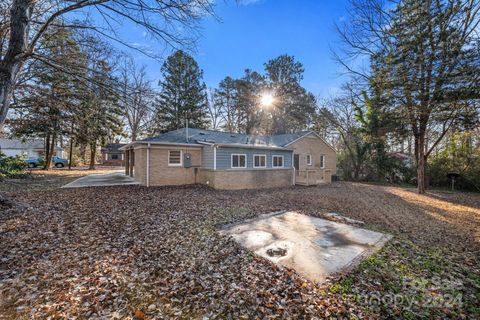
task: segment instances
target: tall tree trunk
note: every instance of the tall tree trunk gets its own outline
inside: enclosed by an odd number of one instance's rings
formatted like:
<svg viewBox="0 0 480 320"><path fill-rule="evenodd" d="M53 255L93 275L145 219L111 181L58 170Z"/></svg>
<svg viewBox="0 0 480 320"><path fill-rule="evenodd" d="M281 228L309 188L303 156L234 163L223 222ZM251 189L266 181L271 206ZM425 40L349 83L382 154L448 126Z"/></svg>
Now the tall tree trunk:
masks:
<svg viewBox="0 0 480 320"><path fill-rule="evenodd" d="M81 145L80 143L80 152L83 165L86 165L87 161L86 156L86 146L83 142Z"/></svg>
<svg viewBox="0 0 480 320"><path fill-rule="evenodd" d="M90 144L90 159L89 170L95 170L95 166L96 150L96 142L94 142Z"/></svg>
<svg viewBox="0 0 480 320"><path fill-rule="evenodd" d="M426 165L425 146L425 136L424 134L420 134L418 138L418 141L416 145L417 153L417 185L418 193L420 194L424 194L426 190L426 180L425 169Z"/></svg>
<svg viewBox="0 0 480 320"><path fill-rule="evenodd" d="M410 134L407 139L408 145L407 149L408 151L408 155L410 155L411 157L412 153L412 138Z"/></svg>
<svg viewBox="0 0 480 320"><path fill-rule="evenodd" d="M11 73L3 71L0 66L0 125L3 124L6 118L10 103L11 97L13 93L13 78Z"/></svg>
<svg viewBox="0 0 480 320"><path fill-rule="evenodd" d="M32 11L35 1L29 0L13 0L10 12L10 34L7 52L2 60L0 60L0 124L4 123L10 104L15 82L24 62L27 45L29 29L29 25Z"/></svg>
<svg viewBox="0 0 480 320"><path fill-rule="evenodd" d="M69 156L68 169L71 170L72 161L73 151L73 142L74 144L73 131L74 125L72 121L70 131L70 141L69 152Z"/></svg>
<svg viewBox="0 0 480 320"><path fill-rule="evenodd" d="M137 139L137 130L136 128L132 128L131 137L131 142L136 141Z"/></svg>
<svg viewBox="0 0 480 320"><path fill-rule="evenodd" d="M50 148L50 135L48 132L45 137L45 141L44 156L44 165L43 169L46 169L46 159L49 158Z"/></svg>
<svg viewBox="0 0 480 320"><path fill-rule="evenodd" d="M44 170L49 170L51 167L52 159L55 148L56 140L56 134L54 131L51 136L51 141L49 141L49 147L47 155L46 153L45 161Z"/></svg>
<svg viewBox="0 0 480 320"><path fill-rule="evenodd" d="M360 176L361 166L358 161L355 161L354 164L354 181L358 181L360 180Z"/></svg>

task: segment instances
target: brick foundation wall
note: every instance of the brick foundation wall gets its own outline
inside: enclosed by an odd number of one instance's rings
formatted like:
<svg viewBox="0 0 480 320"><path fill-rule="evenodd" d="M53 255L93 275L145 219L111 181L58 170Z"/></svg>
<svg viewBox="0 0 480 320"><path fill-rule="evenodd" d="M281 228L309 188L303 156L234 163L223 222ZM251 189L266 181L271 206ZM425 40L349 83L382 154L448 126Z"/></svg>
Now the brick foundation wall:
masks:
<svg viewBox="0 0 480 320"><path fill-rule="evenodd" d="M292 185L293 169L252 170L220 170L216 171L205 169L199 169L198 183L206 184L216 189L230 190L251 189L259 189L266 188L283 187Z"/></svg>
<svg viewBox="0 0 480 320"><path fill-rule="evenodd" d="M103 160L102 165L109 166L125 166L125 161L123 160Z"/></svg>

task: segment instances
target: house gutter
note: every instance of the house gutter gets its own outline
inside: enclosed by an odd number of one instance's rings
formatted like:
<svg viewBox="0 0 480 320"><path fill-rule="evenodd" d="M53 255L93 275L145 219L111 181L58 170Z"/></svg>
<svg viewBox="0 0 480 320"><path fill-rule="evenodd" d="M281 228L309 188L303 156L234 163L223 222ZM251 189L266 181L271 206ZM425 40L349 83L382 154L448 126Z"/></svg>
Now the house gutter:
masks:
<svg viewBox="0 0 480 320"><path fill-rule="evenodd" d="M292 162L293 173L293 177L292 182L293 180L293 185L297 184L296 183L296 169L294 163L294 153L292 153L291 164Z"/></svg>
<svg viewBox="0 0 480 320"><path fill-rule="evenodd" d="M150 183L150 143L147 144L147 148L146 171L146 186L149 187Z"/></svg>
<svg viewBox="0 0 480 320"><path fill-rule="evenodd" d="M161 145L170 146L183 146L195 148L201 148L202 146L198 144L188 143L174 143L166 142L146 141L135 141L120 148L118 149L123 151L133 147L133 146L138 145L158 145L163 146Z"/></svg>
<svg viewBox="0 0 480 320"><path fill-rule="evenodd" d="M215 144L219 147L233 147L237 148L256 149L262 149L273 150L292 151L293 153L293 149L287 149L289 148L270 146L262 145L258 145L238 144L225 144L221 143L219 144Z"/></svg>

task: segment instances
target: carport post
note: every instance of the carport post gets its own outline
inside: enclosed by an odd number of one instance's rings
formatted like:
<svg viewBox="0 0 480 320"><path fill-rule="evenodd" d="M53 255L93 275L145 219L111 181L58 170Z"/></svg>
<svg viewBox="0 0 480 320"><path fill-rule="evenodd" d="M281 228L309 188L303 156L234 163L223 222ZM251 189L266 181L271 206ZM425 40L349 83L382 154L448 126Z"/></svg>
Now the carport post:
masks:
<svg viewBox="0 0 480 320"><path fill-rule="evenodd" d="M125 164L125 175L129 175L129 169L130 163L129 150L127 150L129 149L125 150L124 154Z"/></svg>
<svg viewBox="0 0 480 320"><path fill-rule="evenodd" d="M133 177L134 167L134 151L132 148L130 151L130 159L129 174L132 178Z"/></svg>

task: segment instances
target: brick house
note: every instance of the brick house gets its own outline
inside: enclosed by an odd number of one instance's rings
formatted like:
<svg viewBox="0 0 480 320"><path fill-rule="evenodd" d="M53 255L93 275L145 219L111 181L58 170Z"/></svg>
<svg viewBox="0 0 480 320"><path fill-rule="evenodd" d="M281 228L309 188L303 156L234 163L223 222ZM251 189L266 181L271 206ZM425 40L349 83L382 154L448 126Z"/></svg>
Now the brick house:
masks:
<svg viewBox="0 0 480 320"><path fill-rule="evenodd" d="M125 144L117 143L109 143L111 144L107 144L101 149L102 159L101 163L102 165L111 166L121 166L125 165L124 154L124 153L120 148L124 146L125 146Z"/></svg>
<svg viewBox="0 0 480 320"><path fill-rule="evenodd" d="M309 131L271 136L259 136L189 128L176 130L125 145L119 149L125 152L125 167L126 173L145 186L180 185L202 183L217 189L242 189L280 187L296 184L305 185L313 185L331 182L332 177L336 172L336 154L334 149L330 146L316 133Z"/></svg>

